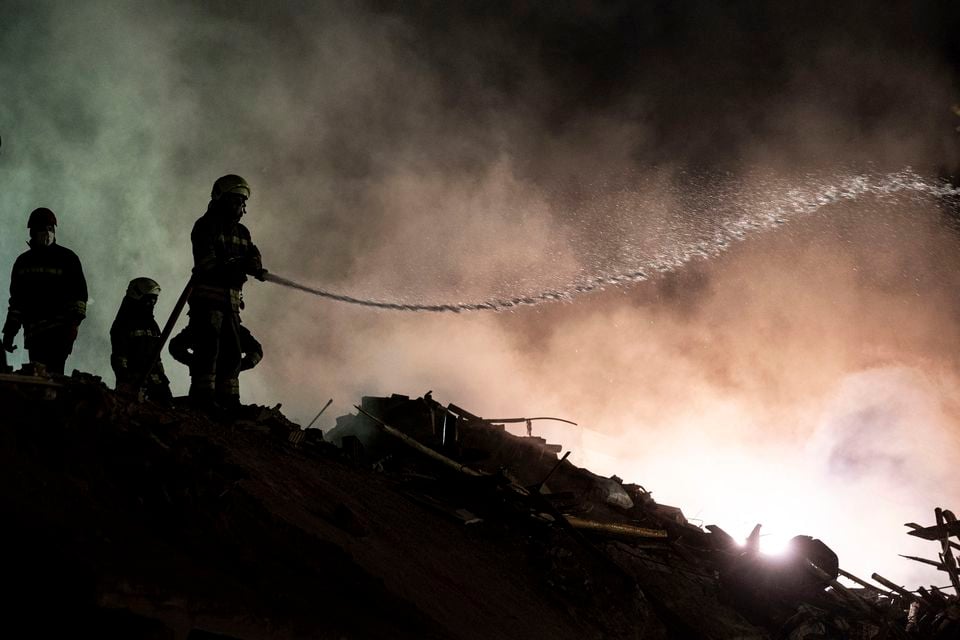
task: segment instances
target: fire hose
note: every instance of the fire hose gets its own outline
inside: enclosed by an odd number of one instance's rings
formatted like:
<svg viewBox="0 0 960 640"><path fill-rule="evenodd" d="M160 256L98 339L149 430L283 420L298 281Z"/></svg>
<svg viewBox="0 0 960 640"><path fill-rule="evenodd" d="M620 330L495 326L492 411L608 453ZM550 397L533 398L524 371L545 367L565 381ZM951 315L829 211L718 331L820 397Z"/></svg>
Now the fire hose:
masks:
<svg viewBox="0 0 960 640"><path fill-rule="evenodd" d="M336 301L369 307L399 311L426 312L449 312L480 311L487 310L498 311L524 305L535 305L543 302L565 300L570 298L576 293L588 292L610 284L620 284L630 281L639 281L647 277L643 271L611 277L597 278L590 282L576 286L567 291L548 291L532 296L520 296L508 299L496 299L474 303L428 304L391 302L371 299L358 298L304 285L269 272L263 272L262 280ZM162 331L156 350L149 366L144 373L139 383L138 390L143 390L149 377L159 360L162 350L183 310L193 288L193 277L186 285ZM551 418L520 419L529 424L529 420Z"/></svg>
<svg viewBox="0 0 960 640"><path fill-rule="evenodd" d="M301 284L269 272L264 274L264 280L289 288L305 292L317 296L345 303L394 311L443 313L448 312L455 313L481 311L493 311L497 312L524 306L533 306L548 302L571 301L576 295L602 290L609 286L618 286L649 280L648 271L639 270L626 273L598 276L560 290L548 290L532 295L490 299L477 302L466 302L438 304L394 302L381 300L355 297Z"/></svg>

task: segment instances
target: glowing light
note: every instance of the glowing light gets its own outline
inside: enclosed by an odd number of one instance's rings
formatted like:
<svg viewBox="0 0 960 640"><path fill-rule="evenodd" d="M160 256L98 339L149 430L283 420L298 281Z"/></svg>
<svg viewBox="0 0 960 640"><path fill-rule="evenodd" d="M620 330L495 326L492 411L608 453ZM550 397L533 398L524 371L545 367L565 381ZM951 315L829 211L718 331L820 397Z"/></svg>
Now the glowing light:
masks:
<svg viewBox="0 0 960 640"><path fill-rule="evenodd" d="M943 414L942 397L955 395L955 382L944 381L948 391L938 388L937 381L919 371L898 366L861 371L844 378L816 410L802 420L819 427L811 434L793 442L758 444L730 435L740 429L762 431L755 425L744 427L754 420L749 403L720 398L707 410L701 405L664 430L672 435L651 443L647 433L643 458L624 458L622 452L644 450L612 438L585 433L584 445L620 455L587 454L587 467L642 483L659 503L680 507L694 524L717 524L738 541L744 541L757 523L761 524L759 548L766 555L783 555L791 538L805 534L821 540L838 554L841 566L856 574L897 576L905 584L936 584L940 576L902 561L897 553L927 557L934 551L925 542L904 534L903 522L930 520L933 506L955 503L950 462L958 445L948 429L950 418ZM924 471L911 474L901 473L905 469ZM712 416L706 424L702 415Z"/></svg>

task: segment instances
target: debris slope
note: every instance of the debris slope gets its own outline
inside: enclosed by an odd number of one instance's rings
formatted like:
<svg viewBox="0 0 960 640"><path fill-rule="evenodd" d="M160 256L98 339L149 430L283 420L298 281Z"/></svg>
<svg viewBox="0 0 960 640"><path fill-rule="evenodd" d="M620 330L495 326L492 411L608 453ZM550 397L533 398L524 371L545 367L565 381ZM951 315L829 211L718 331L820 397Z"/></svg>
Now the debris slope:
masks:
<svg viewBox="0 0 960 640"><path fill-rule="evenodd" d="M356 415L341 417L325 440L318 429L301 430L276 408L250 406L229 417L200 415L184 407L134 402L107 389L98 379L76 373L69 379L4 374L0 380L0 507L6 518L0 536L8 555L3 574L7 584L1 624L36 637L88 633L100 638L570 638L659 639L678 638L949 637L931 625L936 613L942 628L957 599L938 592L943 606L914 606L897 594L838 592L828 547L809 540L799 564L771 568L716 528L706 531L687 523L679 509L657 504L643 487L597 476L562 459L558 448L537 438L511 435L499 424L426 397L364 398ZM916 630L907 635L908 614L913 610Z"/></svg>

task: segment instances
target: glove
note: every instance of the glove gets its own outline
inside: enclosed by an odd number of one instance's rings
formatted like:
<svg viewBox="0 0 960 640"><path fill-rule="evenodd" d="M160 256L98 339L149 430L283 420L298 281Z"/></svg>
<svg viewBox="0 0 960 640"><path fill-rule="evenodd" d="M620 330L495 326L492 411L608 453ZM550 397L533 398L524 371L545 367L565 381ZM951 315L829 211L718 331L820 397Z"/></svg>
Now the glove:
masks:
<svg viewBox="0 0 960 640"><path fill-rule="evenodd" d="M255 277L259 279L258 274L263 271L261 257L258 252L243 258L242 261L244 268L246 274Z"/></svg>
<svg viewBox="0 0 960 640"><path fill-rule="evenodd" d="M13 353L16 349L14 342L15 334L8 334L3 335L3 348L6 352Z"/></svg>

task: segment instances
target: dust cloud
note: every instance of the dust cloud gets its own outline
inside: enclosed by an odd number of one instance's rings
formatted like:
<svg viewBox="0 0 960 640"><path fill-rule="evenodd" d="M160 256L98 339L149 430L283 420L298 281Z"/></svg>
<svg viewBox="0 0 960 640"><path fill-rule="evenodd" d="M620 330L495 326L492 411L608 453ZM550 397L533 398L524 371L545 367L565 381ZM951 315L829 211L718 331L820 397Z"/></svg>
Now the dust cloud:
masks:
<svg viewBox="0 0 960 640"><path fill-rule="evenodd" d="M759 521L771 542L800 533L818 536L838 550L843 568L866 577L874 570L905 584L940 584L938 575L895 554L932 556L934 550L904 535L903 522L930 523L934 506L960 509L960 489L948 478L958 459L958 243L947 201L916 194L863 194L744 234L722 250L678 261L717 240L716 230L764 215L799 188L837 185L852 176L912 170L929 182L957 163L951 112L958 59L948 34L960 17L954 9L873 9L830 3L802 15L787 7L622 2L591 9L588 3L346 3L158 2L147 5L107 2L6 2L0 42L0 224L0 257L7 266L24 247L28 211L46 205L59 216L58 241L80 254L91 290L89 315L68 365L111 379L108 328L131 277L153 276L164 289L157 316L165 319L190 272L189 232L219 174L239 173L254 186L246 222L272 273L357 297L450 304L533 293L660 263L650 280L507 313L406 315L337 304L257 281L247 285L244 322L265 345L265 361L241 380L244 402L276 404L304 424L332 396L322 427L364 395L427 392L486 416L558 415L582 426L537 424L536 432L571 449L576 463L644 485L657 499L742 537ZM187 391L187 371L167 361L176 394ZM0 289L9 285L9 271L0 267Z"/></svg>

